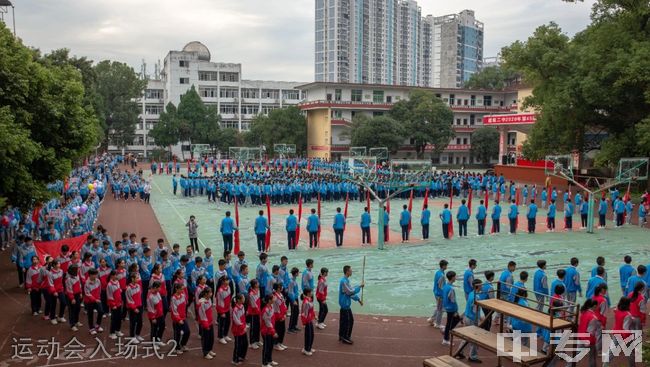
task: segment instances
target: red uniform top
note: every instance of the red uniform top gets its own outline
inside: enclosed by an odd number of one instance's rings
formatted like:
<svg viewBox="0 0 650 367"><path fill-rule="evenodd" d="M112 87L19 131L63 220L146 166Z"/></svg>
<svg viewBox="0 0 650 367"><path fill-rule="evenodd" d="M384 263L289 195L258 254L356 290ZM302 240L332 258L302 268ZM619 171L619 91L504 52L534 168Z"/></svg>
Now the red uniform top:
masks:
<svg viewBox="0 0 650 367"><path fill-rule="evenodd" d="M320 302L326 302L327 296L328 287L327 282L327 278L322 276L319 276L318 281L316 292L316 299Z"/></svg>
<svg viewBox="0 0 650 367"><path fill-rule="evenodd" d="M187 281L183 278L178 278L173 282L174 286L176 284L182 284L184 287L183 292L185 296L186 300L189 300L187 286Z"/></svg>
<svg viewBox="0 0 650 367"><path fill-rule="evenodd" d="M93 282L88 278L84 284L84 295L83 299L85 304L96 303L101 301L101 283L99 279L95 279Z"/></svg>
<svg viewBox="0 0 650 367"><path fill-rule="evenodd" d="M68 299L72 301L75 297L75 295L81 295L82 291L81 282L79 276L72 276L68 275L65 279L65 293Z"/></svg>
<svg viewBox="0 0 650 367"><path fill-rule="evenodd" d="M40 269L40 289L45 291L49 291L49 271L46 266L42 266Z"/></svg>
<svg viewBox="0 0 650 367"><path fill-rule="evenodd" d="M95 268L95 266L94 262L90 261L83 261L79 266L79 272L80 278L84 281L88 278L88 274L89 270Z"/></svg>
<svg viewBox="0 0 650 367"><path fill-rule="evenodd" d="M613 334L621 335L624 339L628 337L631 333L625 331L631 329L632 321L633 316L630 311L622 311L615 308L614 315L615 320L614 323Z"/></svg>
<svg viewBox="0 0 650 367"><path fill-rule="evenodd" d="M260 309L261 305L261 302L258 289L252 289L252 287L249 291L249 302L247 310L247 315L259 316L261 311Z"/></svg>
<svg viewBox="0 0 650 367"><path fill-rule="evenodd" d="M65 272L63 273L67 273L71 260L68 255L60 254L56 259L60 266L60 268Z"/></svg>
<svg viewBox="0 0 650 367"><path fill-rule="evenodd" d="M631 299L630 308L630 312L632 316L640 320L641 324L645 326L646 318L646 305L645 298L643 294L639 294L636 299L632 300L633 292L630 292L627 297Z"/></svg>
<svg viewBox="0 0 650 367"><path fill-rule="evenodd" d="M602 325L602 329L606 327L607 320L606 313L608 309L606 297L599 295L591 298L594 300L598 303L598 305L595 312L600 321Z"/></svg>
<svg viewBox="0 0 650 367"><path fill-rule="evenodd" d="M41 286L41 266L38 264L34 264L27 270L25 280L25 286L26 290L32 290L36 291L40 290Z"/></svg>
<svg viewBox="0 0 650 367"><path fill-rule="evenodd" d="M126 289L127 285L127 272L126 270L122 268L123 269L116 269L117 279L120 285L120 287L122 290L123 291Z"/></svg>
<svg viewBox="0 0 650 367"><path fill-rule="evenodd" d="M104 267L100 266L98 270L98 277L100 281L102 290L105 290L109 281L108 278L112 270L110 267L106 266Z"/></svg>
<svg viewBox="0 0 650 367"><path fill-rule="evenodd" d="M131 310L139 309L142 305L142 288L140 284L136 283L132 283L127 286L125 293L126 307Z"/></svg>
<svg viewBox="0 0 650 367"><path fill-rule="evenodd" d="M147 296L147 315L150 320L159 318L163 316L163 305L162 298L160 293L153 293L149 292Z"/></svg>
<svg viewBox="0 0 650 367"><path fill-rule="evenodd" d="M315 318L314 306L311 298L309 297L304 297L302 304L301 315L301 320L303 325L307 325L312 323Z"/></svg>
<svg viewBox="0 0 650 367"><path fill-rule="evenodd" d="M186 316L187 298L182 292L181 294L175 294L171 297L170 304L171 318L174 323L178 323L186 320Z"/></svg>
<svg viewBox="0 0 650 367"><path fill-rule="evenodd" d="M47 277L48 285L48 290L50 294L62 292L64 291L63 278L64 272L60 269L57 270L51 269L50 270Z"/></svg>
<svg viewBox="0 0 650 367"><path fill-rule="evenodd" d="M197 320L201 328L205 329L209 329L213 324L212 301L209 299L204 298L200 298L197 303Z"/></svg>
<svg viewBox="0 0 650 367"><path fill-rule="evenodd" d="M216 311L220 314L224 314L230 311L231 299L231 295L230 288L228 284L224 284L217 290L216 301Z"/></svg>
<svg viewBox="0 0 650 367"><path fill-rule="evenodd" d="M232 326L231 328L233 336L241 336L246 334L246 311L244 308L243 304L237 304L233 307L231 316L232 320Z"/></svg>
<svg viewBox="0 0 650 367"><path fill-rule="evenodd" d="M581 312L578 328L578 333L582 334L586 334L589 336L584 336L580 335L579 339L583 340L588 341L589 345L592 346L596 345L597 338L596 335L601 334L597 331L602 329L598 316L593 310L588 310L582 313Z"/></svg>
<svg viewBox="0 0 650 367"><path fill-rule="evenodd" d="M275 315L273 308L273 305L270 303L263 308L261 316L261 335L275 335L276 332L274 326L276 320Z"/></svg>
<svg viewBox="0 0 650 367"><path fill-rule="evenodd" d="M155 281L159 282L160 284L160 288L159 292L162 296L166 296L167 295L167 291L165 281L163 276L161 272L160 274L151 274L150 285L149 284L150 288Z"/></svg>
<svg viewBox="0 0 650 367"><path fill-rule="evenodd" d="M202 285L197 283L196 288L194 293L195 307L199 306L198 305L198 299L199 301L201 297L200 296L201 292L208 286L204 284Z"/></svg>
<svg viewBox="0 0 650 367"><path fill-rule="evenodd" d="M107 299L107 303L110 309L118 308L122 306L122 291L119 282L116 280L111 280L107 285L106 291Z"/></svg>
<svg viewBox="0 0 650 367"><path fill-rule="evenodd" d="M273 293L273 301L272 299L274 315L275 319L281 321L285 320L287 312L287 308L285 300L283 295L277 291Z"/></svg>

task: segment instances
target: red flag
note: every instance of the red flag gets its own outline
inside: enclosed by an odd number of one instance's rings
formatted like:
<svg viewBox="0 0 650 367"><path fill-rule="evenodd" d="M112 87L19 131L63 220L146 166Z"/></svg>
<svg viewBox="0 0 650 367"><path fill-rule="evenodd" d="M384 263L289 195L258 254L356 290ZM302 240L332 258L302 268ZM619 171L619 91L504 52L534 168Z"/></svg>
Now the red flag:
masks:
<svg viewBox="0 0 650 367"><path fill-rule="evenodd" d="M269 229L267 231L265 241L266 248L266 252L270 252L271 242L271 204L269 195L266 195L267 216Z"/></svg>
<svg viewBox="0 0 650 367"><path fill-rule="evenodd" d="M307 172L309 173L311 170L311 160L308 160L307 165Z"/></svg>
<svg viewBox="0 0 650 367"><path fill-rule="evenodd" d="M425 196L423 202L422 210L426 209L425 208L425 206L428 206L428 199L429 193L429 189L428 187L425 191Z"/></svg>
<svg viewBox="0 0 650 367"><path fill-rule="evenodd" d="M42 204L38 203L33 209L32 220L34 223L36 228L38 228L39 224L40 217L40 213L42 208Z"/></svg>
<svg viewBox="0 0 650 367"><path fill-rule="evenodd" d="M70 251L80 251L87 238L90 232L76 237L53 241L34 241L34 245L36 253L40 260L43 265L47 256L58 257L61 251L61 246L66 245L68 246Z"/></svg>
<svg viewBox="0 0 650 367"><path fill-rule="evenodd" d="M68 191L69 187L68 177L67 176L64 180L64 193Z"/></svg>
<svg viewBox="0 0 650 367"><path fill-rule="evenodd" d="M412 211L412 206L414 191L412 188L410 191L409 203L408 206L408 211L410 215ZM411 220L409 220L408 227L409 232L412 228Z"/></svg>
<svg viewBox="0 0 650 367"><path fill-rule="evenodd" d="M452 217L448 224L448 230L450 240L452 238L453 238L454 229L453 224L453 214ZM449 209L451 212L453 205L453 185L450 185L450 196Z"/></svg>
<svg viewBox="0 0 650 367"><path fill-rule="evenodd" d="M300 238L300 225L302 214L302 200L301 193L299 193L298 202L299 200L298 215L298 224L299 224L296 230L296 238L295 249L296 247L297 249Z"/></svg>
<svg viewBox="0 0 650 367"><path fill-rule="evenodd" d="M234 235L234 254L238 254L240 250L240 237L239 230L235 230ZM239 225L239 215L238 204L238 200L239 199L235 198L235 224L238 229Z"/></svg>
<svg viewBox="0 0 650 367"><path fill-rule="evenodd" d="M346 220L347 223L348 206L349 198L349 193L346 193L346 198L344 210L344 217ZM344 232L345 230L346 224L344 224Z"/></svg>
<svg viewBox="0 0 650 367"><path fill-rule="evenodd" d="M468 212L470 216L472 212L472 201L473 191L470 187L469 191L469 195L467 204L468 208Z"/></svg>
<svg viewBox="0 0 650 367"><path fill-rule="evenodd" d="M317 214L320 219L321 217L321 198L320 191L317 196ZM320 240L321 230L321 226L319 226L318 229L318 243L320 247Z"/></svg>
<svg viewBox="0 0 650 367"><path fill-rule="evenodd" d="M485 194L484 202L486 210L487 212L489 200L489 190L486 189Z"/></svg>

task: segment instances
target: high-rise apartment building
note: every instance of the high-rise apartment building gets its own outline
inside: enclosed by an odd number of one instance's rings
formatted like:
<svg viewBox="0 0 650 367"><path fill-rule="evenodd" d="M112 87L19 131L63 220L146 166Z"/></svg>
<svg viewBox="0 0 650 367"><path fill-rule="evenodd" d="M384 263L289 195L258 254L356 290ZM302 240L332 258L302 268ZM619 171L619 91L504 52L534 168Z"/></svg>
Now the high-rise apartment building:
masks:
<svg viewBox="0 0 650 367"><path fill-rule="evenodd" d="M465 10L460 13L438 17L430 15L422 17L420 8L415 0L315 0L315 82L335 82L457 88L481 67L483 48L483 24L475 20L473 11Z"/></svg>

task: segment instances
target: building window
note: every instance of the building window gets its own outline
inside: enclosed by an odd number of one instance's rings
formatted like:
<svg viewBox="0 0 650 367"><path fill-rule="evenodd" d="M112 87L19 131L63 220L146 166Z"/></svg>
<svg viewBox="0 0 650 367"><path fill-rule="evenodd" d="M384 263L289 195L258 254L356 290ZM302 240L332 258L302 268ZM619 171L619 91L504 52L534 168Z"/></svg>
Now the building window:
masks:
<svg viewBox="0 0 650 367"><path fill-rule="evenodd" d="M150 99L162 99L163 97L163 90L159 89L146 89L145 92L145 98Z"/></svg>
<svg viewBox="0 0 650 367"><path fill-rule="evenodd" d="M463 125L467 125L467 118L464 118L463 121Z"/></svg>
<svg viewBox="0 0 650 367"><path fill-rule="evenodd" d="M221 128L227 128L238 129L239 127L239 123L238 121L226 120L225 121L221 121L220 124Z"/></svg>
<svg viewBox="0 0 650 367"><path fill-rule="evenodd" d="M180 79L179 83L182 84L189 84L189 78L180 78Z"/></svg>
<svg viewBox="0 0 650 367"><path fill-rule="evenodd" d="M282 93L283 99L288 100L299 100L300 98L300 91L298 90L283 90Z"/></svg>
<svg viewBox="0 0 650 367"><path fill-rule="evenodd" d="M475 106L476 104L476 97L475 95L471 95L470 100L470 104L471 106Z"/></svg>
<svg viewBox="0 0 650 367"><path fill-rule="evenodd" d="M221 104L220 105L220 113L223 114L237 114L238 112L238 105L236 104L227 104L223 103Z"/></svg>
<svg viewBox="0 0 650 367"><path fill-rule="evenodd" d="M351 92L351 101L354 102L361 102L362 100L362 90L354 89Z"/></svg>
<svg viewBox="0 0 650 367"><path fill-rule="evenodd" d="M384 103L384 91L373 91L373 102L376 103Z"/></svg>
<svg viewBox="0 0 650 367"><path fill-rule="evenodd" d="M259 89L249 88L243 88L242 91L242 97L245 98L250 98L254 99L259 98Z"/></svg>
<svg viewBox="0 0 650 367"><path fill-rule="evenodd" d="M179 60L179 67L189 67L189 61L185 60Z"/></svg>
<svg viewBox="0 0 650 367"><path fill-rule="evenodd" d="M342 97L342 93L341 89L335 89L335 101L341 101Z"/></svg>
<svg viewBox="0 0 650 367"><path fill-rule="evenodd" d="M267 115L272 111L279 108L279 105L267 104L263 104L262 107L261 113L265 115Z"/></svg>
<svg viewBox="0 0 650 367"><path fill-rule="evenodd" d="M159 115L162 111L163 113L163 106L161 105L145 105L145 114L150 115Z"/></svg>
<svg viewBox="0 0 650 367"><path fill-rule="evenodd" d="M383 116L384 114L384 112L382 111L373 111L373 117Z"/></svg>
<svg viewBox="0 0 650 367"><path fill-rule="evenodd" d="M463 100L463 105L466 106L468 105L468 100L466 99Z"/></svg>
<svg viewBox="0 0 650 367"><path fill-rule="evenodd" d="M205 71L199 71L198 75L200 81L217 81L218 79L218 74L217 72Z"/></svg>
<svg viewBox="0 0 650 367"><path fill-rule="evenodd" d="M475 115L471 114L469 118L470 125L474 125L475 123Z"/></svg>
<svg viewBox="0 0 650 367"><path fill-rule="evenodd" d="M483 101L485 106L492 106L492 97L490 96L484 96L484 97Z"/></svg>
<svg viewBox="0 0 650 367"><path fill-rule="evenodd" d="M234 88L221 88L219 92L219 96L222 98L237 98L238 96L238 89Z"/></svg>
<svg viewBox="0 0 650 367"><path fill-rule="evenodd" d="M467 138L463 138L463 144L466 144L464 145L468 144L468 139Z"/></svg>
<svg viewBox="0 0 650 367"><path fill-rule="evenodd" d="M217 88L215 87L199 87L199 95L204 98L216 98L218 95Z"/></svg>
<svg viewBox="0 0 650 367"><path fill-rule="evenodd" d="M461 139L460 138L456 138L456 144L461 144Z"/></svg>
<svg viewBox="0 0 650 367"><path fill-rule="evenodd" d="M331 117L335 119L341 119L342 117L342 111L340 110L332 110L332 114Z"/></svg>
<svg viewBox="0 0 650 367"><path fill-rule="evenodd" d="M239 80L239 74L235 72L222 72L218 75L220 75L220 81L229 82L238 82Z"/></svg>
<svg viewBox="0 0 650 367"><path fill-rule="evenodd" d="M460 125L461 121L460 118L456 118L456 125Z"/></svg>
<svg viewBox="0 0 650 367"><path fill-rule="evenodd" d="M259 113L259 105L257 104L245 104L241 106L241 112L242 114L255 115Z"/></svg>
<svg viewBox="0 0 650 367"><path fill-rule="evenodd" d="M386 96L386 103L392 103L392 96Z"/></svg>
<svg viewBox="0 0 650 367"><path fill-rule="evenodd" d="M449 97L449 105L454 105L455 103L455 96L454 94L450 94Z"/></svg>
<svg viewBox="0 0 650 367"><path fill-rule="evenodd" d="M279 97L279 90L275 89L262 89L261 92L261 98L268 99L278 99Z"/></svg>

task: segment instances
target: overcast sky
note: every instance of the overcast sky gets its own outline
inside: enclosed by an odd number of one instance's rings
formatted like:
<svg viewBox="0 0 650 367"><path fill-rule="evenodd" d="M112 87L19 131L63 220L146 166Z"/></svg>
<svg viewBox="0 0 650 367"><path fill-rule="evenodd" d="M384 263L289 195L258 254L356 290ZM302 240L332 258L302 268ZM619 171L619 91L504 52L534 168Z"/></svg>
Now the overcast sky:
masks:
<svg viewBox="0 0 650 367"><path fill-rule="evenodd" d="M139 71L142 59L146 59L149 74L153 72L153 63L164 58L168 50L180 50L188 41L199 40L210 49L213 61L242 63L243 78L308 82L313 81L314 15L314 0L184 0L180 1L158 0L10 0L15 4L17 33L26 44L47 51L59 48L70 48L73 54L95 60L110 59L126 62ZM567 34L571 35L588 25L592 0L577 4L566 3L559 0L457 0L453 1L421 0L422 14L445 15L468 9L475 10L477 19L485 23L485 57L495 56L504 45L529 37L537 26L552 21L557 22Z"/></svg>

